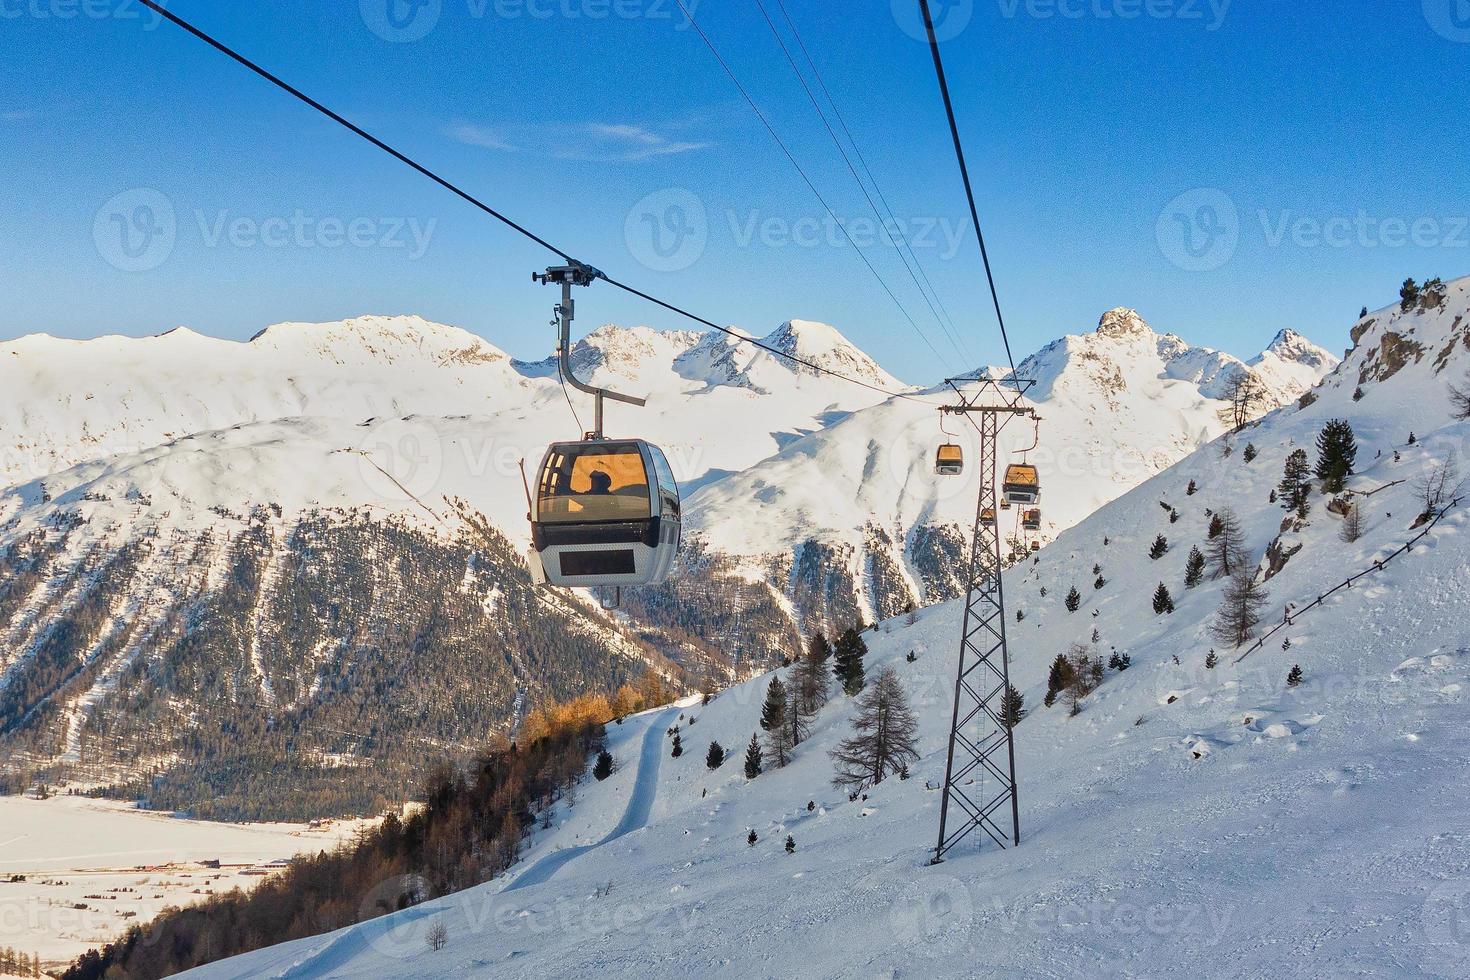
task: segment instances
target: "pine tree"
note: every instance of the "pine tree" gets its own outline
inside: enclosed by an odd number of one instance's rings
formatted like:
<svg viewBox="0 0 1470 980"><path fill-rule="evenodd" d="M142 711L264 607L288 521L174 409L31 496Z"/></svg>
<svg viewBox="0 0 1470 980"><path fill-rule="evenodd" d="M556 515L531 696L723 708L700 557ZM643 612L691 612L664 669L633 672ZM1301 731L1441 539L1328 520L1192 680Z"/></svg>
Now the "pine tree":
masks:
<svg viewBox="0 0 1470 980"><path fill-rule="evenodd" d="M1188 590L1198 586L1202 579L1206 564L1205 555L1196 547L1192 547L1186 562L1185 573L1185 586Z"/></svg>
<svg viewBox="0 0 1470 980"><path fill-rule="evenodd" d="M789 706L785 686L777 675L768 686L759 724L766 733L766 758L778 768L786 765L794 744L791 738L791 730L787 716Z"/></svg>
<svg viewBox="0 0 1470 980"><path fill-rule="evenodd" d="M900 681L892 667L886 667L859 700L857 712L852 721L853 735L840 743L830 754L837 768L832 785L856 792L880 782L891 773L896 773L919 758L916 747L918 723L910 709Z"/></svg>
<svg viewBox="0 0 1470 980"><path fill-rule="evenodd" d="M1176 611L1172 598L1166 585L1160 582L1153 596L1153 608L1156 614L1172 614Z"/></svg>
<svg viewBox="0 0 1470 980"><path fill-rule="evenodd" d="M1080 594L1074 585L1070 590L1065 599L1065 605L1068 611L1072 613L1076 612L1080 606Z"/></svg>
<svg viewBox="0 0 1470 980"><path fill-rule="evenodd" d="M796 844L792 835L788 835L785 841L784 847L787 854L793 854L796 848Z"/></svg>
<svg viewBox="0 0 1470 980"><path fill-rule="evenodd" d="M1226 508L1217 513L1214 519L1219 522L1219 531L1212 536L1208 556L1208 561L1213 577L1218 578L1233 575L1246 560L1243 529L1233 510Z"/></svg>
<svg viewBox="0 0 1470 980"><path fill-rule="evenodd" d="M673 738L671 757L676 758L680 757L683 751L680 735L676 733Z"/></svg>
<svg viewBox="0 0 1470 980"><path fill-rule="evenodd" d="M708 769L712 771L720 768L725 760L725 753L722 746L717 742L712 741L707 752L706 763Z"/></svg>
<svg viewBox="0 0 1470 980"><path fill-rule="evenodd" d="M1288 674L1286 685L1293 688L1299 686L1302 682L1304 678L1302 668L1298 665L1294 665Z"/></svg>
<svg viewBox="0 0 1470 980"><path fill-rule="evenodd" d="M1299 516L1305 517L1308 499L1312 490L1310 465L1308 455L1305 449L1296 449L1288 456L1284 466L1283 477L1278 487L1278 500L1285 509L1299 512Z"/></svg>
<svg viewBox="0 0 1470 980"><path fill-rule="evenodd" d="M831 648L823 635L819 633L812 638L804 655L798 659L792 678L793 693L804 720L809 721L827 702L830 696L830 677L828 665L831 658Z"/></svg>
<svg viewBox="0 0 1470 980"><path fill-rule="evenodd" d="M605 749L599 753L593 769L593 775L597 781L602 781L608 778L613 772L614 760L612 755Z"/></svg>
<svg viewBox="0 0 1470 980"><path fill-rule="evenodd" d="M834 672L846 695L855 696L862 690L866 682L865 676L864 659L868 650L865 642L856 629L849 628L839 639L836 645L833 660Z"/></svg>
<svg viewBox="0 0 1470 980"><path fill-rule="evenodd" d="M1157 560L1169 551L1169 545L1166 537L1160 533L1156 538L1149 551L1149 557L1153 560Z"/></svg>
<svg viewBox="0 0 1470 980"><path fill-rule="evenodd" d="M1015 686L1008 686L1002 700L1002 719L1008 729L1014 729L1025 716L1024 696Z"/></svg>
<svg viewBox="0 0 1470 980"><path fill-rule="evenodd" d="M1219 536L1224 527L1224 522L1222 517L1218 513L1211 516L1208 527L1207 534L1207 538L1212 540Z"/></svg>
<svg viewBox="0 0 1470 980"><path fill-rule="evenodd" d="M744 764L744 772L747 779L754 779L762 773L762 754L757 735L753 733L747 748Z"/></svg>
<svg viewBox="0 0 1470 980"><path fill-rule="evenodd" d="M753 847L758 841L758 837L753 828L748 831L747 841L748 845Z"/></svg>
<svg viewBox="0 0 1470 980"><path fill-rule="evenodd" d="M1191 479L1188 484L1186 491L1186 496L1192 496L1196 494L1198 490L1197 484L1195 480Z"/></svg>
<svg viewBox="0 0 1470 980"><path fill-rule="evenodd" d="M1420 297L1419 287L1413 278L1407 278L1400 291L1401 303L1401 312L1408 313L1418 304Z"/></svg>
<svg viewBox="0 0 1470 980"><path fill-rule="evenodd" d="M1354 434L1350 424L1346 420L1334 419L1326 424L1317 439L1318 458L1314 473L1323 483L1324 491L1330 494L1342 493L1348 476L1353 474L1357 451Z"/></svg>
<svg viewBox="0 0 1470 980"><path fill-rule="evenodd" d="M1207 654L1204 663L1205 668L1212 670L1218 665L1219 659L1215 651L1212 648Z"/></svg>
<svg viewBox="0 0 1470 980"><path fill-rule="evenodd" d="M1058 694L1070 685L1074 672L1072 664L1066 655L1060 653L1054 661L1050 669L1048 680L1046 705L1050 707Z"/></svg>
<svg viewBox="0 0 1470 980"><path fill-rule="evenodd" d="M1212 627L1212 633L1218 639L1238 647L1244 644L1252 635L1261 618L1261 612L1269 599L1265 589L1256 581L1254 571L1241 564L1232 575L1225 589L1221 606Z"/></svg>

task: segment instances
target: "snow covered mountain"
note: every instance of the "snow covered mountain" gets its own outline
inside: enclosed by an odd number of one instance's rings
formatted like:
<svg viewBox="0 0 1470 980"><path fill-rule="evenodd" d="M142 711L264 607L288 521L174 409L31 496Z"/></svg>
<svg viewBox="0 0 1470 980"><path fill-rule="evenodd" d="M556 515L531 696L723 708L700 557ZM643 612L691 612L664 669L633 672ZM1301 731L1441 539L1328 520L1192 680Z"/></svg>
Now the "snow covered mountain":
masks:
<svg viewBox="0 0 1470 980"><path fill-rule="evenodd" d="M665 590L631 598L616 627L586 604L537 598L516 553L525 545L521 459L534 466L546 442L577 433L591 412L585 396L562 391L552 361L520 362L465 332L411 318L364 318L337 324L273 326L242 345L178 330L147 340L64 341L32 336L0 346L0 444L11 446L0 504L0 740L7 778L17 783L65 764L108 780L194 754L187 783L154 787L156 802L217 799L240 762L223 732L241 724L262 734L257 750L277 759L290 726L325 733L308 748L314 760L416 754L394 736L429 729L437 752L468 734L513 725L516 704L618 680L672 656L696 676L738 676L796 648L811 623L845 623L953 594L972 479L939 482L931 473L937 393L907 390L830 326L794 319L763 339L772 348L916 398L891 400L720 335L602 327L574 346L576 367L595 382L651 397L647 411L609 407L609 431L636 431L664 445L689 497L690 543L684 577ZM1048 443L1034 455L1065 504L1047 509L1054 529L1076 520L1220 430L1207 390L1241 362L1150 331L1134 313L1114 311L1097 334L1060 341L1025 364L1043 384ZM484 516L491 541L469 536L450 500ZM1154 408L1128 425L1098 405ZM487 675L474 664L490 650L500 665ZM330 777L353 792L371 783ZM204 742L209 764L184 746ZM366 726L376 742L351 741Z"/></svg>
<svg viewBox="0 0 1470 980"><path fill-rule="evenodd" d="M785 621L762 638L746 635L738 645L751 649L791 649L792 638L809 629L884 618L911 606L953 597L960 587L955 575L973 523L980 475L972 465L962 478L935 476L932 457L939 442L954 439L974 461L978 440L969 424L950 420L942 433L936 406L954 400L948 389L937 388L851 413L746 470L702 486L688 502L690 575L737 582L765 613L775 609ZM1001 435L1006 460L1038 464L1045 483L1042 532L1028 536L1020 526L1019 508L1002 515L1002 531L1022 550L1034 539L1043 542L1225 431L1221 415L1230 381L1249 372L1261 379L1266 395L1260 413L1295 400L1338 364L1332 354L1287 331L1249 365L1223 352L1191 345L1175 335L1156 333L1134 310L1116 309L1103 314L1095 332L1058 339L1017 366L1018 376L1036 382L1028 396L1044 419L1039 429L1018 422ZM678 582L666 590L678 600L649 600L644 612L654 619L678 624L691 599ZM764 583L771 595L761 596L750 583ZM771 626L768 614L746 619Z"/></svg>
<svg viewBox="0 0 1470 980"><path fill-rule="evenodd" d="M1023 845L1014 850L960 848L938 867L926 866L935 835L961 606L952 601L869 632L868 677L893 666L919 719L918 758L907 781L889 777L856 800L831 787L828 751L848 732L854 704L839 695L829 702L789 765L746 780L736 752L758 729L768 676L633 719L611 733L617 773L560 805L512 875L329 934L266 949L194 971L199 978L438 976L487 970L508 977L848 975L909 976L1188 976L1241 975L1464 977L1470 957L1464 926L1470 752L1462 735L1470 694L1470 498L1452 492L1427 516L1418 478L1465 454L1470 421L1456 419L1450 387L1470 384L1470 279L1449 284L1441 301L1381 310L1353 328L1355 347L1319 388L1235 435L1215 440L1068 529L1031 561L1006 571L1006 597L1025 617L1011 629L1012 677L1030 710L1016 731ZM1226 583L1184 584L1187 552L1207 546L1210 516L1231 507L1268 597L1256 633L1270 638L1235 649L1210 636ZM1290 452L1308 449L1330 419L1347 419L1357 435L1357 465L1346 486L1363 517L1361 538L1344 542L1341 508L1315 490L1304 521L1271 500ZM1051 661L1077 643L1092 657L1128 656L1127 669L1111 668L1077 714L1042 705ZM706 742L725 745L728 759L714 772L704 766ZM1156 612L1151 597L1161 582L1173 593L1174 612ZM671 759L666 731L680 723L685 752ZM438 924L448 943L434 950L423 939ZM1157 560L1148 551L1161 533L1170 546ZM1069 612L1063 598L1075 586L1084 598Z"/></svg>

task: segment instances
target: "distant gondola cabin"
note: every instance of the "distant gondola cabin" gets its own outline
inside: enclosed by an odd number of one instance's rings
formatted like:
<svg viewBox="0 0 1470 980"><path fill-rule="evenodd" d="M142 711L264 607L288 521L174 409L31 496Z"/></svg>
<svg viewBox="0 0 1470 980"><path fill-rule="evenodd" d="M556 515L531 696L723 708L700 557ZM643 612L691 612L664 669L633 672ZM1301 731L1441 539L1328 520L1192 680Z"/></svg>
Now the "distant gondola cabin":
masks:
<svg viewBox="0 0 1470 980"><path fill-rule="evenodd" d="M939 475L962 475L964 466L963 452L961 446L951 443L945 443L940 445L936 453L935 472Z"/></svg>
<svg viewBox="0 0 1470 980"><path fill-rule="evenodd" d="M1028 464L1012 464L1007 466L1003 487L1004 498L1011 503L1020 504L1035 504L1039 502L1040 496L1039 478L1036 467Z"/></svg>

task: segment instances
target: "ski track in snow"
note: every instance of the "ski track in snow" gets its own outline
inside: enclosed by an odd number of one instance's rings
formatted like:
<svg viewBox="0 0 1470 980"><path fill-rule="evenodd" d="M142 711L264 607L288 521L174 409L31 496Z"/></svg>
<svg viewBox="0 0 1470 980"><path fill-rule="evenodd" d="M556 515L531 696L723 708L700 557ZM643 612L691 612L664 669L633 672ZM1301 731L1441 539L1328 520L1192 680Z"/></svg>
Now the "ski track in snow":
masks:
<svg viewBox="0 0 1470 980"><path fill-rule="evenodd" d="M680 712L679 707L672 707L653 717L643 738L636 782L623 816L615 828L597 843L561 849L543 857L504 888L502 894L547 881L561 868L581 855L646 826L657 794L659 773L663 752L664 732Z"/></svg>

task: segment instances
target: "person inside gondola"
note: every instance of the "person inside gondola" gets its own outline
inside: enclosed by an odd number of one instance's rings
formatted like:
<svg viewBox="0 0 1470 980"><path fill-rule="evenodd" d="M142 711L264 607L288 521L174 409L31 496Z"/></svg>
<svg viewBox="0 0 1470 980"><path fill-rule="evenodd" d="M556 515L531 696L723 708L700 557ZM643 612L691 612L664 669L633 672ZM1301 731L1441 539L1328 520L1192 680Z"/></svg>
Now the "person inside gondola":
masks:
<svg viewBox="0 0 1470 980"><path fill-rule="evenodd" d="M589 477L589 495L605 496L611 495L612 479L610 474L602 470L592 471Z"/></svg>

